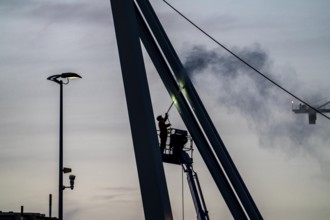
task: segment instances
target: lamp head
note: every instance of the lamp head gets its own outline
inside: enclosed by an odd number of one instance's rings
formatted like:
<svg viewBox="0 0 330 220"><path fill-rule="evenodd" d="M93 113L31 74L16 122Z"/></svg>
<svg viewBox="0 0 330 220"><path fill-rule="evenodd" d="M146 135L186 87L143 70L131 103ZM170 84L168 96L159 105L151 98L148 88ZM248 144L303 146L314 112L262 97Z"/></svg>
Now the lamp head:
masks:
<svg viewBox="0 0 330 220"><path fill-rule="evenodd" d="M63 73L59 76L62 78L71 79L76 79L83 78L81 76L75 73L69 72L65 73Z"/></svg>
<svg viewBox="0 0 330 220"><path fill-rule="evenodd" d="M68 84L69 82L69 80L74 79L78 79L82 78L81 76L75 73L71 72L67 72L65 73L54 75L53 75L47 78L48 80L53 81L60 84L63 83L63 79L66 79L67 81L67 82L63 84Z"/></svg>

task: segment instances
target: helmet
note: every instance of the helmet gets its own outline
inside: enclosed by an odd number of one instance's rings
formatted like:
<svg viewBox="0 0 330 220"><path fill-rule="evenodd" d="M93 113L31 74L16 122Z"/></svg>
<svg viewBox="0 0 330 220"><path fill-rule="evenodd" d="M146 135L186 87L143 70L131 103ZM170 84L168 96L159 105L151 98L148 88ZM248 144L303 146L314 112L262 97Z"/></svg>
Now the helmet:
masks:
<svg viewBox="0 0 330 220"><path fill-rule="evenodd" d="M161 121L163 119L161 115L159 115L159 117L158 115L156 119L159 121Z"/></svg>

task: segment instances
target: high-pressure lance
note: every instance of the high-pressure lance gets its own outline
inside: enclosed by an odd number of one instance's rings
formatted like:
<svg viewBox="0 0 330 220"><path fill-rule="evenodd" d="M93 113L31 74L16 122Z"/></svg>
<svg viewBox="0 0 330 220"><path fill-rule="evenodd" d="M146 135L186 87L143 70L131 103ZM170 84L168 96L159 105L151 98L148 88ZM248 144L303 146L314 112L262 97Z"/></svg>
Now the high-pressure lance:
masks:
<svg viewBox="0 0 330 220"><path fill-rule="evenodd" d="M171 109L175 101L175 100L180 92L182 92L180 91L186 87L182 86L181 87L178 92L173 96L175 97L171 99L173 99L171 104L166 113L164 114L168 114L168 113Z"/></svg>

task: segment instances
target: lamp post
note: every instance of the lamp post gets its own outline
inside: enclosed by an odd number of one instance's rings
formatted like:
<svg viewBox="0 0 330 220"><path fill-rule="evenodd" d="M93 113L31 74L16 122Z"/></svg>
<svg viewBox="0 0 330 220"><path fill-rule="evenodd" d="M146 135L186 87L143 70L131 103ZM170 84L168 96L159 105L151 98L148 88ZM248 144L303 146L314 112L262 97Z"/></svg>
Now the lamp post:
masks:
<svg viewBox="0 0 330 220"><path fill-rule="evenodd" d="M83 78L76 73L68 72L67 73L63 73L58 75L52 75L46 79L57 83L60 85L60 105L59 136L59 179L58 194L59 192L58 201L58 216L59 220L63 220L63 192L64 188L63 181L63 85L65 85L69 83L70 79L76 79Z"/></svg>

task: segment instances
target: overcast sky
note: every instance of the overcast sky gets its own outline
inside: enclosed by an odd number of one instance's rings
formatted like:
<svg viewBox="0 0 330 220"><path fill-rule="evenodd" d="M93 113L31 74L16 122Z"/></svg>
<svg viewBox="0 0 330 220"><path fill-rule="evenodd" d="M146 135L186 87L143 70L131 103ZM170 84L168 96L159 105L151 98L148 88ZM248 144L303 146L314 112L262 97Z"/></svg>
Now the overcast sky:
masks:
<svg viewBox="0 0 330 220"><path fill-rule="evenodd" d="M58 146L59 85L46 80L48 76L68 71L79 73L84 79L73 81L64 87L64 165L73 169L73 173L77 176L75 190L64 190L64 218L72 220L83 220L109 218L125 220L144 218L132 143L110 4L109 0L59 0L55 1L37 0L0 0L0 148L0 211L19 211L22 204L26 212L48 213L48 195L53 194L53 215L57 217ZM180 17L162 1L151 2L180 57L186 66L199 93L261 213L265 219L307 220L311 219L326 220L330 218L330 137L330 121L319 114L315 125L309 125L307 115L296 115L291 110L291 101L298 102L241 64ZM311 104L318 106L330 100L329 79L330 59L330 3L325 0L262 1L258 0L244 1L182 0L169 2L215 38L280 84ZM174 218L182 220L182 200L184 200L184 214L186 219L196 219L195 214L187 184L184 180L184 194L182 198L182 169L178 166L164 164ZM194 156L194 167L199 176L211 219L232 219L231 215L196 149ZM164 114L172 102L149 59L145 53L146 66L155 115ZM172 108L170 118L173 127L185 128L176 110ZM65 184L69 186L69 179L65 176Z"/></svg>

